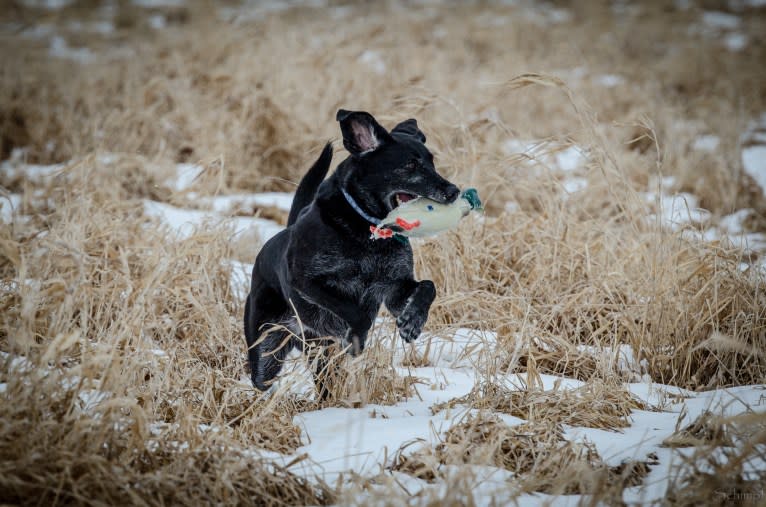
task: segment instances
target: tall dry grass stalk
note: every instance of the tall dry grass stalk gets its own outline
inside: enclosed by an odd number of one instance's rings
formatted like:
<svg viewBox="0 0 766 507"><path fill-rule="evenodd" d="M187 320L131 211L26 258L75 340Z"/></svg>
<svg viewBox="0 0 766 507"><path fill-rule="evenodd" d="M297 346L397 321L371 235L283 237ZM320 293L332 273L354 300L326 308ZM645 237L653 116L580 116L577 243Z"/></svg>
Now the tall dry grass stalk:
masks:
<svg viewBox="0 0 766 507"><path fill-rule="evenodd" d="M587 450L561 441L552 426L539 427L541 417L619 427L635 405L619 384L626 378L613 352L626 345L653 381L699 389L763 382L766 377L766 302L763 272L740 264L759 260L722 244L698 243L645 219L652 209L640 192L655 191L659 176L675 176L672 191L693 191L715 220L737 208L753 208L752 230L763 230L766 202L741 170L739 134L750 119L765 110L763 14L750 11L742 26L753 42L744 52L726 55L715 40L688 30L699 13L641 4L641 16L617 16L607 1L571 4L571 20L548 25L516 6L458 4L438 8L397 4L289 8L236 23L221 20L206 1L175 8L144 9L123 1L111 12L114 34L89 33L69 23L96 20L104 12L79 1L54 14L16 4L0 14L0 159L22 148L24 162L66 164L49 179L1 171L2 192L20 194L19 214L0 226L0 412L0 501L13 503L158 504L233 503L326 504L339 493L318 479L309 481L272 462L273 453L294 452L303 437L292 416L318 405L285 389L263 398L238 380L246 373L241 324L242 302L230 285L230 258L253 259L257 242L208 226L183 239L143 215L143 198L199 207L195 200L175 192L164 183L175 162L200 163L205 169L193 186L198 195L292 189L325 141L339 136L333 115L338 107L367 109L387 126L410 116L417 117L443 174L462 186L476 186L487 203L487 215L439 238L416 243L417 275L434 280L439 290L427 328L434 333L465 326L498 333L475 365L489 383L508 372L555 373L581 379L620 410L594 414L569 394L531 389L502 398L535 423L515 429L483 417L455 425L436 449L395 466L419 477L437 476L442 463L489 463L522 473L523 491L587 492L615 502L639 466L615 472ZM396 372L391 343L384 339L370 347L363 362L342 361L329 404L393 403L412 394L416 379ZM23 33L39 23L48 24L72 46L90 46L96 57L80 65L50 56L50 42ZM571 195L549 157L576 144L586 161L576 172L588 185ZM720 150L703 155L690 147L700 133L720 136ZM474 501L467 478L448 484L460 504ZM571 400L570 414L533 412L562 398ZM620 74L624 81L611 89L597 83L602 74ZM149 16L164 14L168 29L152 31ZM536 141L535 150L517 149L507 141ZM741 477L741 469L728 467L723 477ZM445 497L429 492L422 501L439 502ZM468 405L487 401L479 391ZM580 483L555 479L575 475Z"/></svg>

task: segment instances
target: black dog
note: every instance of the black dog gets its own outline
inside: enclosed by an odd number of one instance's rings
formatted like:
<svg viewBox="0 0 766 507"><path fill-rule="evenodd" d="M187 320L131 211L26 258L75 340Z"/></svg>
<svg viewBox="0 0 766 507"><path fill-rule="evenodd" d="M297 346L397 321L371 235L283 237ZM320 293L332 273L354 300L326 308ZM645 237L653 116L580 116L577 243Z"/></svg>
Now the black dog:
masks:
<svg viewBox="0 0 766 507"><path fill-rule="evenodd" d="M446 204L454 202L460 190L435 172L433 157L425 145L425 137L413 118L402 122L389 133L368 113L339 110L336 118L340 123L344 145L351 155L338 166L333 175L323 182L332 160L332 148L329 143L298 186L289 215L287 227L265 244L256 259L252 274L251 289L246 304L244 322L252 382L260 390L266 390L280 370L286 355L294 347L304 350L304 343L294 336L302 334L305 339L323 341L331 337L341 338L352 354L357 356L364 348L365 340L382 302L396 318L400 336L409 343L418 337L427 319L430 306L436 295L432 281L414 281L412 249L405 238L371 240L371 227L400 203L421 195Z"/></svg>

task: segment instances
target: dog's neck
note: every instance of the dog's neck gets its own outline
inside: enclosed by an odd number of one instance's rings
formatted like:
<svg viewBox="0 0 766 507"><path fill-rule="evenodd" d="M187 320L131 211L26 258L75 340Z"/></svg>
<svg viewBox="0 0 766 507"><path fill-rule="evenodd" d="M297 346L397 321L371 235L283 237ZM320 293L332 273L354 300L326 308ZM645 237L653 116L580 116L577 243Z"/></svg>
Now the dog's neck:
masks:
<svg viewBox="0 0 766 507"><path fill-rule="evenodd" d="M319 190L316 203L326 223L341 232L348 238L354 238L364 244L370 243L371 228L379 224L381 219L375 216L369 211L364 209L350 191L345 187L343 178L336 173L326 180ZM379 249L383 244L388 245L399 244L401 241L392 243L387 241L383 243L375 242Z"/></svg>
<svg viewBox="0 0 766 507"><path fill-rule="evenodd" d="M347 202L356 213L362 218L371 224L370 231L372 235L371 239L375 237L375 226L378 226L383 220L370 215L362 209L356 201L341 184L340 189ZM406 237L400 234L393 234L393 238L399 242L406 244L408 241Z"/></svg>
<svg viewBox="0 0 766 507"><path fill-rule="evenodd" d="M378 218L372 216L365 212L342 185L340 189L348 204L352 207L354 211L367 221L374 225L379 225L382 220Z"/></svg>

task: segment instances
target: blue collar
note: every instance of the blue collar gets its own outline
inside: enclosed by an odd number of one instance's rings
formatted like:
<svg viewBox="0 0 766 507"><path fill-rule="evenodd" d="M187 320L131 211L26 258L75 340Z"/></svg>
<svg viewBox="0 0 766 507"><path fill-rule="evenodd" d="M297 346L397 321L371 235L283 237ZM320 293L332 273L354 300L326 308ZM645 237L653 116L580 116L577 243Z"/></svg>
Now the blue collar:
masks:
<svg viewBox="0 0 766 507"><path fill-rule="evenodd" d="M341 187L341 190L345 198L351 207L363 218L369 222L375 225L379 225L381 222L381 220L371 216L364 212L361 208L352 197L345 189L346 188Z"/></svg>
<svg viewBox="0 0 766 507"><path fill-rule="evenodd" d="M345 189L346 188L341 187L341 190L345 198L351 207L363 218L372 224L376 226L380 224L382 220L371 216L364 212L358 204L353 198ZM409 241L407 237L397 233L396 232L393 236L394 239L401 243L406 245ZM373 238L374 236L370 237Z"/></svg>

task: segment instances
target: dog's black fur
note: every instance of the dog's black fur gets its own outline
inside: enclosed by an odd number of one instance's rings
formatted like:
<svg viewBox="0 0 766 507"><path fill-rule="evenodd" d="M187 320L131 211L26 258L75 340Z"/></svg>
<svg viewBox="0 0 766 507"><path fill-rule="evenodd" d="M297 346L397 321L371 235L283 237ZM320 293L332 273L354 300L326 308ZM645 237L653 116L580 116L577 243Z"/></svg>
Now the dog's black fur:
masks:
<svg viewBox="0 0 766 507"><path fill-rule="evenodd" d="M302 341L291 337L290 331L312 341L338 337L354 356L364 350L365 340L382 302L396 318L401 337L408 343L419 336L435 294L434 284L429 279L418 282L414 280L412 251L408 242L391 239L371 240L369 222L358 213L343 194L344 189L366 214L381 219L397 204L396 197L424 196L443 203L453 202L459 196L459 189L436 173L431 154L425 145L425 138L413 118L402 122L389 133L368 113L340 110L337 114L346 148L350 154L325 181L332 157L332 148L329 143L299 185L290 211L287 228L269 240L258 254L252 273L251 288L246 304L244 323L252 381L259 390L266 390L280 370L282 361L293 347L304 350Z"/></svg>

